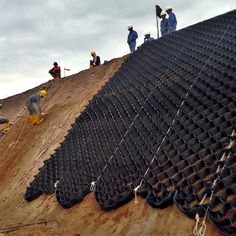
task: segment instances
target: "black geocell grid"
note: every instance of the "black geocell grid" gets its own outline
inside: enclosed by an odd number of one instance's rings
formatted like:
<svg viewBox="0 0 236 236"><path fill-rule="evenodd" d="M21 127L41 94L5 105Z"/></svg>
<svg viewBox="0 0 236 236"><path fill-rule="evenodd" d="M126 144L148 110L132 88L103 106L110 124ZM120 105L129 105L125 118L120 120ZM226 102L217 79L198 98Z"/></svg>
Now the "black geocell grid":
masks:
<svg viewBox="0 0 236 236"><path fill-rule="evenodd" d="M116 208L131 200L134 196L134 188L142 182L138 194L146 198L147 202L153 207L164 208L174 203L183 212L189 217L194 218L197 212L202 217L209 205L208 217L223 233L236 233L236 177L235 144L229 150L224 147L230 143L230 135L235 128L236 52L236 10L224 15L205 21L172 34L153 42L143 45L132 55L128 59L117 74L108 82L77 119L63 142L50 159L45 161L37 176L27 189L25 195L26 201L31 201L43 193L50 194L56 190L56 196L58 201L63 207L68 208L81 201L90 191L91 182L96 181L94 196L99 205L106 210ZM224 165L223 171L219 173L215 172L220 164ZM206 203L200 206L200 202L207 192ZM212 190L211 183L219 176L217 183ZM221 158L223 154L227 155L227 160L222 164ZM213 199L209 201L210 191L214 191ZM54 184L59 181L55 190Z"/></svg>

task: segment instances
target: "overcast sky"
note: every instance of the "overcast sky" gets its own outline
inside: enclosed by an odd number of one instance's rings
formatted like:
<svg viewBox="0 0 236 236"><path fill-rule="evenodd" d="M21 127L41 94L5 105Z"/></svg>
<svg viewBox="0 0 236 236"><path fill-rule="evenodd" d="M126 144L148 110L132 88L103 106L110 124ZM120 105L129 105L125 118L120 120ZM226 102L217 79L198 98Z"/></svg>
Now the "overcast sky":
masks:
<svg viewBox="0 0 236 236"><path fill-rule="evenodd" d="M36 86L51 79L47 71L51 68L54 61L58 62L62 69L62 76L65 67L72 70L65 75L75 74L80 71L88 68L88 63L90 59L90 51L95 50L100 57L102 61L122 56L130 52L126 42L128 33L127 26L132 24L139 35L137 46L143 42L143 33L149 30L156 39L157 32L156 28L155 5L160 5L163 9L168 5L172 6L177 18L177 30L212 17L236 9L236 0L178 0L166 1L162 0L158 1L150 0L141 1L133 0L98 0L100 1L85 0L0 0L0 7L1 11L0 18L0 98L6 97L19 93Z"/></svg>

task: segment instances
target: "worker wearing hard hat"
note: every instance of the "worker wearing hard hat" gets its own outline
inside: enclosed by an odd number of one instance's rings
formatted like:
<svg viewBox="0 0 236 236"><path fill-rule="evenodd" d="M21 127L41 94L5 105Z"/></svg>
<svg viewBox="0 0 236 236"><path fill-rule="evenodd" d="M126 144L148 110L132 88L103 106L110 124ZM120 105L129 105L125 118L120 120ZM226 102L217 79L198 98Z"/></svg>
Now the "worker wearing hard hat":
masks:
<svg viewBox="0 0 236 236"><path fill-rule="evenodd" d="M94 50L93 52L92 50L91 55L93 58L93 60L90 60L90 68L97 66L99 66L101 63L100 58L97 54L96 56L96 52Z"/></svg>
<svg viewBox="0 0 236 236"><path fill-rule="evenodd" d="M176 31L177 23L176 17L174 13L172 12L172 8L173 7L169 6L167 8L166 6L166 11L169 16L168 19L168 33L172 33L172 32Z"/></svg>
<svg viewBox="0 0 236 236"><path fill-rule="evenodd" d="M8 119L2 116L1 117L2 109L2 104L0 104L0 125L2 125L1 129L0 127L0 132L3 133L7 133L10 127L10 124Z"/></svg>
<svg viewBox="0 0 236 236"><path fill-rule="evenodd" d="M144 43L145 43L155 40L153 39L155 38L151 37L151 33L150 32L146 32L144 35Z"/></svg>
<svg viewBox="0 0 236 236"><path fill-rule="evenodd" d="M136 46L136 40L138 37L138 36L137 32L133 30L133 26L131 25L129 25L128 28L129 32L127 40L128 45L129 45L130 51L132 54L135 50Z"/></svg>
<svg viewBox="0 0 236 236"><path fill-rule="evenodd" d="M57 62L55 62L53 63L54 67L51 69L50 69L48 73L51 74L51 75L54 79L61 78L61 70L60 65L59 67Z"/></svg>
<svg viewBox="0 0 236 236"><path fill-rule="evenodd" d="M44 113L42 113L41 106L44 102L44 100L47 94L46 90L42 90L38 93L34 94L27 99L26 102L26 106L29 112L29 120L34 124L39 124L43 121L43 117Z"/></svg>
<svg viewBox="0 0 236 236"><path fill-rule="evenodd" d="M168 34L168 28L169 30L168 23L168 19L166 17L167 13L164 11L162 11L160 15L162 19L160 23L161 32L161 36L163 36L167 34Z"/></svg>

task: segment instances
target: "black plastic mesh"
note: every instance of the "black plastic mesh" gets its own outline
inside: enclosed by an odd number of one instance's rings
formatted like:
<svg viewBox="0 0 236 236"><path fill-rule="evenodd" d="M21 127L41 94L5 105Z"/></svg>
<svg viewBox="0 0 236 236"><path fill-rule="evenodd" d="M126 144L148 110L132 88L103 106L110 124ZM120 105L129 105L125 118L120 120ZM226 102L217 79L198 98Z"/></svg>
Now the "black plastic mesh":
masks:
<svg viewBox="0 0 236 236"><path fill-rule="evenodd" d="M129 58L116 75L106 84L98 95L92 100L83 113L79 116L61 145L44 165L28 188L25 194L25 200L31 201L43 193L51 193L55 191L58 202L64 207L68 208L81 201L90 191L91 182L95 181L94 198L103 209L114 209L127 202L134 197L134 188L142 183L138 193L144 197L152 207L164 208L175 203L180 210L193 219L197 211L201 217L206 213L207 205L209 218L223 233L236 233L236 162L234 141L230 136L235 128L236 29L236 10L224 15L211 19L166 36L158 40L143 45L133 54ZM201 200L207 193L206 200L200 205ZM217 179L216 186L211 184ZM213 190L213 199L209 198ZM54 184L59 181L55 190ZM216 171L220 167L221 171Z"/></svg>

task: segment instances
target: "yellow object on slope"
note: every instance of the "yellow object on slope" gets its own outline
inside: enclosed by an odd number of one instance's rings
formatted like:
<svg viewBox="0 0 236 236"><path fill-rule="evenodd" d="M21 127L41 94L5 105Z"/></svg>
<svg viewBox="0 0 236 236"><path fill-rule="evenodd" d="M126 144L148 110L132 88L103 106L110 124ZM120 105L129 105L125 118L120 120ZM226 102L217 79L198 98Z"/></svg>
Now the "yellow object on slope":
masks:
<svg viewBox="0 0 236 236"><path fill-rule="evenodd" d="M0 131L3 133L7 133L8 132L10 128L10 124L8 123L4 123L6 124L2 124L4 125L2 126Z"/></svg>
<svg viewBox="0 0 236 236"><path fill-rule="evenodd" d="M43 119L42 115L41 114L39 115L29 115L28 117L31 122L33 125L42 123Z"/></svg>

